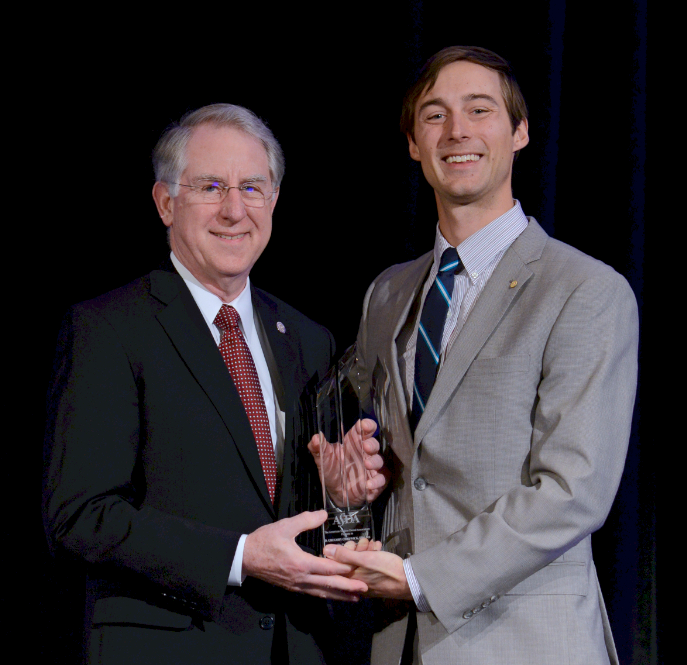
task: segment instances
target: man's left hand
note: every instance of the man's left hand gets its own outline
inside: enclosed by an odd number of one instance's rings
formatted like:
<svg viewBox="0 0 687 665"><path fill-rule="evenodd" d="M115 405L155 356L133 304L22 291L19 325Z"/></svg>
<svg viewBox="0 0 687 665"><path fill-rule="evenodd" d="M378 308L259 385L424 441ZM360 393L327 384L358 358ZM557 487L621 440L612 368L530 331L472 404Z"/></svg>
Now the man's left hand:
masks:
<svg viewBox="0 0 687 665"><path fill-rule="evenodd" d="M350 577L364 582L368 587L368 591L362 595L368 597L379 597L412 601L413 597L407 581L402 559L398 556L389 552L368 550L364 551L355 551L344 546L328 545L324 548L325 557L356 567Z"/></svg>

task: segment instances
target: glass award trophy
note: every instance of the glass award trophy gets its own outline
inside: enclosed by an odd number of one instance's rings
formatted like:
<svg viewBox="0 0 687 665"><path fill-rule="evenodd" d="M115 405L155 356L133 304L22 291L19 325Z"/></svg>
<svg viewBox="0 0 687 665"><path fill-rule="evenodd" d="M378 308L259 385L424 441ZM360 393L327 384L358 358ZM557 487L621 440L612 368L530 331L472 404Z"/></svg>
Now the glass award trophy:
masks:
<svg viewBox="0 0 687 665"><path fill-rule="evenodd" d="M367 499L366 483L369 473L364 464L366 454L362 447L363 436L361 422L362 415L356 345L348 349L342 358L328 373L317 389L316 404L320 462L320 477L322 485L324 505L328 512L328 518L323 527L324 544L343 544L348 541L356 542L363 538L374 540L372 514Z"/></svg>

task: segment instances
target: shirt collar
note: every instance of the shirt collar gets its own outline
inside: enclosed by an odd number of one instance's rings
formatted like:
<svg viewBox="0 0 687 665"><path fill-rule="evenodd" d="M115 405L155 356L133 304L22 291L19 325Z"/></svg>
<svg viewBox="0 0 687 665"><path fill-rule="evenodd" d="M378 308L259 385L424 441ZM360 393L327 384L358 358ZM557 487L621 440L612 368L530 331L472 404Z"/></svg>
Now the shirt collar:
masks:
<svg viewBox="0 0 687 665"><path fill-rule="evenodd" d="M172 251L170 257L173 265L188 287L207 324L212 329L214 321L223 303L230 305L236 309L240 317L240 326L246 340L249 345L256 333L254 319L249 276L243 290L234 300L228 303L224 303L219 297L207 290L176 257Z"/></svg>
<svg viewBox="0 0 687 665"><path fill-rule="evenodd" d="M474 284L479 275L494 259L501 252L508 248L513 242L525 229L528 223L527 219L523 212L519 201L515 200L512 208L466 239L456 248L467 276ZM434 259L436 266L440 265L441 257L444 251L452 246L444 237L437 223L434 251Z"/></svg>

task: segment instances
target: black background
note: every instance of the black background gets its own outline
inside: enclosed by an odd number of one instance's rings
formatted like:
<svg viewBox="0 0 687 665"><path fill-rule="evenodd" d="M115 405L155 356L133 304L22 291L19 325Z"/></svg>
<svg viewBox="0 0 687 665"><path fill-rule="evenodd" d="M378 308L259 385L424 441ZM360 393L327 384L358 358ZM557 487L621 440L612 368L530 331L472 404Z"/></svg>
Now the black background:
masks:
<svg viewBox="0 0 687 665"><path fill-rule="evenodd" d="M275 213L272 240L250 276L254 283L298 308L333 331L340 351L354 341L365 289L386 266L417 257L432 247L436 218L434 198L397 127L402 95L426 57L451 44L481 45L493 50L511 61L530 110L530 142L516 162L513 186L526 214L534 216L550 234L611 265L628 279L644 312L646 1L620 3L613 14L599 14L596 2L533 2L524 7L509 4L468 7L436 1L416 2L271 6L223 5L157 9L157 17L101 8L90 17L55 14L55 28L32 36L40 62L40 80L30 93L39 103L32 130L40 139L28 149L31 165L40 164L46 189L34 251L14 257L29 273L14 272L17 287L29 280L41 293L41 321L34 333L29 404L42 401L48 383L55 337L61 317L70 304L99 295L152 270L167 254L165 231L153 204L150 153L164 128L188 110L219 101L245 105L266 120L285 150L286 172ZM625 476L608 522L593 538L595 557L622 663L655 663L657 658L654 487L656 465L646 435L647 409L637 409ZM69 662L54 654L75 644L78 594L64 587L44 545L37 510L31 516L41 565L39 605L45 632L38 645L48 662ZM25 420L32 448L38 450L42 424L35 415ZM643 405L645 370L640 375L639 407Z"/></svg>

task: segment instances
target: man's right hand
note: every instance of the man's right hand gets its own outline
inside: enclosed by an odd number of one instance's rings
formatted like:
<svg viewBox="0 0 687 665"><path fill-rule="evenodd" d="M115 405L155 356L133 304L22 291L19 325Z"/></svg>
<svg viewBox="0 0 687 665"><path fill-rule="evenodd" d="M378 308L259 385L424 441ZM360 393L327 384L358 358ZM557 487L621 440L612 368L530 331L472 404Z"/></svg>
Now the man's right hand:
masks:
<svg viewBox="0 0 687 665"><path fill-rule="evenodd" d="M324 477L327 493L336 506L343 507L347 505L360 506L366 501L371 503L382 493L392 475L385 466L381 455L379 442L373 436L378 426L373 419L366 418L356 422L344 436L344 445L327 445L322 434L315 434L308 444L308 448L312 455L320 473Z"/></svg>
<svg viewBox="0 0 687 665"><path fill-rule="evenodd" d="M243 574L251 576L292 591L304 593L323 598L351 601L357 601L360 594L367 592L368 588L364 582L346 577L352 573L354 567L330 559L320 558L304 552L295 542L296 536L302 532L320 527L327 518L327 512L322 510L314 512L305 512L291 518L286 518L260 528L247 536L244 546L243 559Z"/></svg>

